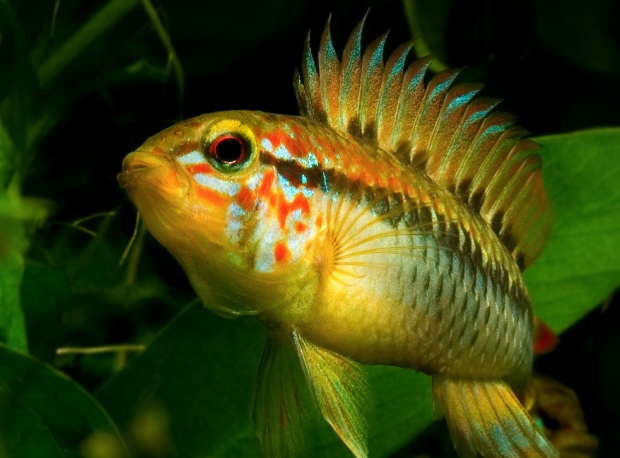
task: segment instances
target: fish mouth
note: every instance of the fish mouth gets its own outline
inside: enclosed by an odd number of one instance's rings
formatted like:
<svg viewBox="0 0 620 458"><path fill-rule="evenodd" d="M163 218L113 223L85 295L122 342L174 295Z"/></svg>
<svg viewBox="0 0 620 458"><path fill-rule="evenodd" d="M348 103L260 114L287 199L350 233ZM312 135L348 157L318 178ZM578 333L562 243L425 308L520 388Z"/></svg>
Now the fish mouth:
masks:
<svg viewBox="0 0 620 458"><path fill-rule="evenodd" d="M147 177L160 168L170 166L170 162L167 158L149 153L140 151L136 151L127 155L123 161L122 168L122 172L117 175L117 181L122 188L129 189L133 188L137 185L138 181Z"/></svg>

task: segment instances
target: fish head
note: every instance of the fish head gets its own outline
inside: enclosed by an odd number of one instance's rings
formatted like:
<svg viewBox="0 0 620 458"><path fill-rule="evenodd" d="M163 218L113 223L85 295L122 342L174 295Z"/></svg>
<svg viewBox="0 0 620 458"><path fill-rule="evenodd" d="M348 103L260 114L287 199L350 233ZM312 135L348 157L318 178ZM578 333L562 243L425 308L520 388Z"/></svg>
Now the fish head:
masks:
<svg viewBox="0 0 620 458"><path fill-rule="evenodd" d="M269 208L268 197L272 199L278 185L272 165L258 161L262 132L267 128L261 112L230 111L203 115L176 124L155 135L124 159L118 180L137 208L148 230L178 261L184 269L193 287L206 307L226 316L258 313L264 309L277 307L294 295L299 285L308 283L305 275L294 269L295 260L281 240L286 240L286 234ZM273 262L264 262L265 253L269 253Z"/></svg>

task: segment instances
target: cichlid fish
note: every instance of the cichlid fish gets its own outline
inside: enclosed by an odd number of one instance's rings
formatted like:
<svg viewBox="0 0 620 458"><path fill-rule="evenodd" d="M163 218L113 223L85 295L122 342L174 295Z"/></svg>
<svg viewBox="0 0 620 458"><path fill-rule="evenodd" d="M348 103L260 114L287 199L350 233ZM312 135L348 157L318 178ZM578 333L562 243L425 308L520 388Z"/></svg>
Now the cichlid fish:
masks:
<svg viewBox="0 0 620 458"><path fill-rule="evenodd" d="M125 158L119 180L138 209L149 231L176 257L205 306L222 316L256 315L269 334L258 373L252 417L266 456L295 456L303 450L304 409L301 393L305 382L316 406L356 457L368 456L364 407L370 402L361 363L393 365L430 373L436 410L445 416L456 450L462 457L557 457L557 453L512 392L523 388L531 372L533 353L533 315L522 273L540 254L550 226L548 203L541 177L537 143L522 138L526 133L512 115L492 111L499 101L475 97L482 85L453 83L459 71L443 71L424 84L429 58L404 65L412 43L402 45L384 62L385 34L361 51L362 20L346 43L341 63L335 53L327 23L320 45L317 68L307 39L301 73L295 72L294 83L301 116L289 116L247 111L230 111L201 115L163 130Z"/></svg>

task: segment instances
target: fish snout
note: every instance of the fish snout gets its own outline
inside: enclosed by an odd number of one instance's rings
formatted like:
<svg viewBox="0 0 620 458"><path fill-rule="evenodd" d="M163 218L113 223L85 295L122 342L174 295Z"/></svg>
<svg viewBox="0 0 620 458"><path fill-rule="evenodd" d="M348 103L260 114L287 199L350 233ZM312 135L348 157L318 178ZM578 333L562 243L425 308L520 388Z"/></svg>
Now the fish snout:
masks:
<svg viewBox="0 0 620 458"><path fill-rule="evenodd" d="M126 156L122 164L122 173L129 172L141 169L155 168L156 167L169 165L170 162L168 158L141 151L136 151Z"/></svg>
<svg viewBox="0 0 620 458"><path fill-rule="evenodd" d="M122 188L129 189L135 187L140 181L145 179L149 176L154 174L156 170L160 170L165 167L170 167L171 163L170 159L166 157L142 151L137 151L131 153L124 158L122 165L122 171L117 176L117 181Z"/></svg>

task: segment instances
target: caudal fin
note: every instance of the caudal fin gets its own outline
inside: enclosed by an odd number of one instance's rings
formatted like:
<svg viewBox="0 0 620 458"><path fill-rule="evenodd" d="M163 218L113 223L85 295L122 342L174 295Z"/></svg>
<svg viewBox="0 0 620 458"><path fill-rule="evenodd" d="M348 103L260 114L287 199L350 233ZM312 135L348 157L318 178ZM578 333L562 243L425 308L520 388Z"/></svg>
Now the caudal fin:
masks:
<svg viewBox="0 0 620 458"><path fill-rule="evenodd" d="M507 384L497 380L481 380L452 378L436 375L433 379L433 394L436 408L444 414L455 447L460 456L464 458L481 456L485 457L520 458L540 458L559 457L558 453L533 421Z"/></svg>

